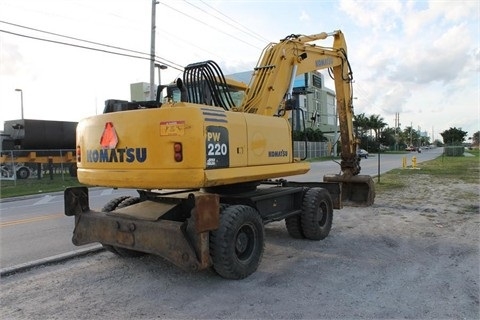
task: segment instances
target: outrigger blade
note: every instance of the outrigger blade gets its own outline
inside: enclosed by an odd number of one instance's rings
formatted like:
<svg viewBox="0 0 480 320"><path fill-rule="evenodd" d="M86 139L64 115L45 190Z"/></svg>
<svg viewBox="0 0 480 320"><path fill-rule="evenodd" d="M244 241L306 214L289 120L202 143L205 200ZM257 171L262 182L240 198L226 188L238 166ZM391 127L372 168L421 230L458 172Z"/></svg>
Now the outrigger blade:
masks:
<svg viewBox="0 0 480 320"><path fill-rule="evenodd" d="M369 206L373 205L375 196L375 189L373 179L368 175L358 175L354 176L340 175L325 175L323 179L325 183L326 182L334 182L341 183L342 187L341 196L342 204L348 206Z"/></svg>

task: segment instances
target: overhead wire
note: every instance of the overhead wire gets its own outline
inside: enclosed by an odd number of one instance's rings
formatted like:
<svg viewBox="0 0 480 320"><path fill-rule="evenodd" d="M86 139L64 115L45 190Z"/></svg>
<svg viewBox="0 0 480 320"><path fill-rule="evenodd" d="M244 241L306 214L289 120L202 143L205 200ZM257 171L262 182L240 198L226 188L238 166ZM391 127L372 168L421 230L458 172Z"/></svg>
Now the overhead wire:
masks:
<svg viewBox="0 0 480 320"><path fill-rule="evenodd" d="M145 60L151 60L151 55L148 53L94 41L83 39L76 37L48 31L7 21L3 20L0 20L1 23L15 27L71 40L85 43L96 46L122 51L122 52L78 44L25 34L2 29L0 29L1 32L21 37L68 46L105 53ZM216 16L211 14L205 10L185 0L184 1L189 5L213 17L258 40L262 38L262 37L224 14L203 1L200 2L209 7L228 19L245 29L243 31L229 22ZM254 45L243 40L227 32L221 30L192 16L178 10L162 2L159 3L163 5L174 11L175 11L188 17L215 30L255 48L259 48ZM155 54L155 62L164 64L171 68L179 71L183 71L185 67L172 61L159 56Z"/></svg>
<svg viewBox="0 0 480 320"><path fill-rule="evenodd" d="M204 1L200 0L201 3L213 10L234 23L235 24L230 23L230 22L220 18L220 17L213 15L205 10L191 3L186 0L183 1L185 2L191 6L196 8L209 15L235 28L239 31L250 36L262 41L269 42L269 40L263 37L257 33L251 30L247 27L229 17L220 11L210 5ZM244 30L239 29L237 26L240 26L240 27L244 29ZM236 26L233 24L238 25Z"/></svg>
<svg viewBox="0 0 480 320"><path fill-rule="evenodd" d="M87 43L103 46L111 48L139 54L150 55L150 54L134 50L123 48L116 46L101 43L82 39L57 33L47 31L43 30L14 23L8 22L9 21L0 20L0 23L6 24L17 27L42 33L52 35L69 39Z"/></svg>
<svg viewBox="0 0 480 320"><path fill-rule="evenodd" d="M163 2L158 3L172 10L185 16L202 24L206 26L215 30L216 31L233 38L243 43L256 49L262 49L237 37L236 36L224 31L217 28L203 21L183 12Z"/></svg>
<svg viewBox="0 0 480 320"><path fill-rule="evenodd" d="M113 49L120 50L127 52L136 53L132 54L119 52L87 46L56 40L43 38L11 31L0 29L0 32L31 39L79 48L89 50L112 54L116 55L145 60L151 60L150 54L134 50L111 45L78 38L51 32L9 22L0 20L0 23L6 24L20 28L64 38L96 45ZM182 72L184 67L170 60L155 55L155 62L164 64L171 68ZM146 56L138 56L142 54Z"/></svg>

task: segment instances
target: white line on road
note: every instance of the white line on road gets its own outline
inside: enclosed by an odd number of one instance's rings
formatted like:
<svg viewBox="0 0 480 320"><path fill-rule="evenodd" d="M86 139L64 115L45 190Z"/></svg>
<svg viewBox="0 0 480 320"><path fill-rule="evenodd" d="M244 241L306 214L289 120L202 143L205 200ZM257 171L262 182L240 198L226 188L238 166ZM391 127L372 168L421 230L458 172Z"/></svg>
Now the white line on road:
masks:
<svg viewBox="0 0 480 320"><path fill-rule="evenodd" d="M106 189L101 192L101 196L111 195L112 194L114 189L112 188L108 189Z"/></svg>
<svg viewBox="0 0 480 320"><path fill-rule="evenodd" d="M43 197L38 201L33 204L34 206L39 205L46 204L48 203L56 197L50 195L46 195Z"/></svg>

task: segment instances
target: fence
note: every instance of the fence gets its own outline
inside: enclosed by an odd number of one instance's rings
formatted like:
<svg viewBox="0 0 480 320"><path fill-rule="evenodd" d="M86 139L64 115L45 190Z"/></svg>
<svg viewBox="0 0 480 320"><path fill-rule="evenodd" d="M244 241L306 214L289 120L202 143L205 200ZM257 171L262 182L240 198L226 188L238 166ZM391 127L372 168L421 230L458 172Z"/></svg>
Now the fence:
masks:
<svg viewBox="0 0 480 320"><path fill-rule="evenodd" d="M445 156L463 156L465 151L465 147L464 146L452 145L445 145L444 148L444 152Z"/></svg>
<svg viewBox="0 0 480 320"><path fill-rule="evenodd" d="M53 180L53 175L60 175L64 181L66 176L72 177L76 176L75 150L66 149L64 150L4 150L0 152L1 173L0 180L21 180L31 178L41 179L45 177L49 177ZM294 141L294 157L305 158L312 158L325 157L330 155L330 150L328 142L314 142Z"/></svg>
<svg viewBox="0 0 480 320"><path fill-rule="evenodd" d="M294 157L305 158L309 159L312 158L316 158L330 156L330 150L328 142L309 142L305 143L304 141L294 141Z"/></svg>
<svg viewBox="0 0 480 320"><path fill-rule="evenodd" d="M0 154L1 172L0 180L21 180L31 178L41 179L47 175L52 180L54 175L60 175L64 181L66 176L76 176L75 150L2 150Z"/></svg>

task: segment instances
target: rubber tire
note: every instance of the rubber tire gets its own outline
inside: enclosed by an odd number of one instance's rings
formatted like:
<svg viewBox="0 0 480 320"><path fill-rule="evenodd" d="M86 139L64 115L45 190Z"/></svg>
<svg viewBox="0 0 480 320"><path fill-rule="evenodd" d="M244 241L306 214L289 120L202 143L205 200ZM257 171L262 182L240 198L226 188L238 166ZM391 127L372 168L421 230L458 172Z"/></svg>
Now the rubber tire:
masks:
<svg viewBox="0 0 480 320"><path fill-rule="evenodd" d="M140 198L138 197L127 197L127 198L120 202L117 207L116 209L127 207L131 205L136 204L140 202Z"/></svg>
<svg viewBox="0 0 480 320"><path fill-rule="evenodd" d="M297 239L304 239L305 237L303 233L303 231L301 223L301 217L299 214L285 218L285 225L288 233L292 238ZM304 193L310 189L306 187L305 186L303 191Z"/></svg>
<svg viewBox="0 0 480 320"><path fill-rule="evenodd" d="M308 239L313 240L322 240L327 237L331 229L333 217L333 205L331 197L327 190L322 188L310 188L305 194L302 203L301 223L304 236Z"/></svg>
<svg viewBox="0 0 480 320"><path fill-rule="evenodd" d="M69 171L70 177L77 177L77 165L76 163L69 165Z"/></svg>
<svg viewBox="0 0 480 320"><path fill-rule="evenodd" d="M301 223L301 216L297 214L298 215L291 216L286 218L285 221L286 228L288 233L292 238L297 239L304 239L305 237L303 233L303 229Z"/></svg>
<svg viewBox="0 0 480 320"><path fill-rule="evenodd" d="M263 255L265 234L263 222L257 210L249 206L243 205L232 205L227 207L221 212L219 228L211 232L210 237L210 252L213 263L214 270L222 277L228 279L243 279L255 272L259 265Z"/></svg>
<svg viewBox="0 0 480 320"><path fill-rule="evenodd" d="M128 196L123 196L111 200L106 204L104 206L101 211L104 212L110 212L116 209L119 204L126 199L130 197Z"/></svg>
<svg viewBox="0 0 480 320"><path fill-rule="evenodd" d="M139 202L141 198L137 197L123 196L111 200L102 208L102 212L110 212L116 209L125 207ZM111 252L119 256L124 257L139 257L145 255L145 253L137 251L109 245L101 244L106 250Z"/></svg>
<svg viewBox="0 0 480 320"><path fill-rule="evenodd" d="M28 179L30 175L30 170L26 167L21 167L16 171L16 175L17 179Z"/></svg>
<svg viewBox="0 0 480 320"><path fill-rule="evenodd" d="M114 249L119 256L129 258L144 256L146 253L139 251L113 246ZM128 197L122 201L117 205L116 209L124 208L129 206L140 202L140 198L138 197Z"/></svg>

